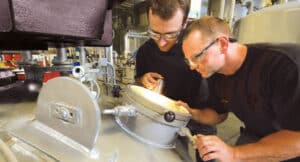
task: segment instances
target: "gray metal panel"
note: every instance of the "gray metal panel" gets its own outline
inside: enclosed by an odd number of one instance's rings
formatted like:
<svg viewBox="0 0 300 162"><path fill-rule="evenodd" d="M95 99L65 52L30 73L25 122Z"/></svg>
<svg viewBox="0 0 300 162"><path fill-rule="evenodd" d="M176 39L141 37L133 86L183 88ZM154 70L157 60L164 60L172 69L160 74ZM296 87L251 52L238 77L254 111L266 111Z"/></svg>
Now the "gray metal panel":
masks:
<svg viewBox="0 0 300 162"><path fill-rule="evenodd" d="M47 126L79 143L85 147L89 150L93 148L95 143L97 139L100 128L100 124L101 120L100 111L98 104L87 87L77 80L67 77L59 77L50 80L44 85L39 95L37 104L36 119Z"/></svg>
<svg viewBox="0 0 300 162"><path fill-rule="evenodd" d="M99 38L103 32L103 26L105 17L105 13L108 5L106 0L91 0L87 1L77 0L53 0L49 1L33 0L11 0L14 14L15 22L15 26L16 30L20 31L38 33L43 33L57 35L74 36L78 37L95 38Z"/></svg>
<svg viewBox="0 0 300 162"><path fill-rule="evenodd" d="M12 30L12 28L11 15L9 11L10 11L9 8L9 4L8 0L0 0L0 32L7 32Z"/></svg>
<svg viewBox="0 0 300 162"><path fill-rule="evenodd" d="M5 50L44 50L50 47L56 47L63 43L66 46L108 46L112 44L112 20L111 7L112 2L109 0L90 0L86 1L78 0L53 0L49 1L41 0L0 0L0 49Z"/></svg>
<svg viewBox="0 0 300 162"><path fill-rule="evenodd" d="M106 13L105 20L104 28L104 32L100 40L86 41L86 44L89 46L100 46L98 45L106 46L110 46L112 43L113 36L112 21L112 10L108 10Z"/></svg>

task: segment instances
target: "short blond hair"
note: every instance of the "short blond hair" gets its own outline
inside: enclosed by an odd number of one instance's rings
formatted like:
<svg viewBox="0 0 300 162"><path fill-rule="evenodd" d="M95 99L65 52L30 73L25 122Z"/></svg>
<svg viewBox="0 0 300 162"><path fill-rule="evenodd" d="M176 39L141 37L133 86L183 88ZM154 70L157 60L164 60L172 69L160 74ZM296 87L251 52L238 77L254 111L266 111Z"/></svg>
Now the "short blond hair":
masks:
<svg viewBox="0 0 300 162"><path fill-rule="evenodd" d="M195 30L201 31L202 34L209 39L215 39L220 36L220 35L229 37L230 31L230 30L229 26L227 22L217 17L211 16L205 16L201 18L193 21L188 27L186 31L183 39L184 39L193 31L197 31Z"/></svg>

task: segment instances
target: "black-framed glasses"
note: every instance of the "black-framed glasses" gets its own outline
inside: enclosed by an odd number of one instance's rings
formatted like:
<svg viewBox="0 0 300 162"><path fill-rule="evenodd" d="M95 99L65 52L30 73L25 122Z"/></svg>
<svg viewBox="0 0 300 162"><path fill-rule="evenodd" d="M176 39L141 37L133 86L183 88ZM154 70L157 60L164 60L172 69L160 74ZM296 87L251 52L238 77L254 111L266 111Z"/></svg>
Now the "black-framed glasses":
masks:
<svg viewBox="0 0 300 162"><path fill-rule="evenodd" d="M157 41L163 38L164 39L167 41L172 41L177 40L177 39L181 32L181 30L173 32L165 33L163 34L155 32L150 29L149 28L147 32L149 37Z"/></svg>
<svg viewBox="0 0 300 162"><path fill-rule="evenodd" d="M218 39L216 39L213 41L206 47L200 52L197 54L193 56L192 55L191 62L195 63L196 62L202 57L203 57L208 49L218 41ZM189 60L185 58L184 60L188 66L189 64L190 66L190 61Z"/></svg>

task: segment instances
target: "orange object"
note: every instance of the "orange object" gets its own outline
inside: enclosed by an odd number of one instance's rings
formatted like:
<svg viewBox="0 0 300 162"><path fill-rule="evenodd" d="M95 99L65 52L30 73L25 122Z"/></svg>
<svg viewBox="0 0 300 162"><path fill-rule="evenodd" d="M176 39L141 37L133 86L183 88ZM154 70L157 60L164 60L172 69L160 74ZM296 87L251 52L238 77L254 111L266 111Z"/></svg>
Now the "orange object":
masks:
<svg viewBox="0 0 300 162"><path fill-rule="evenodd" d="M5 54L3 55L4 61L8 61L12 59L12 55L9 54Z"/></svg>
<svg viewBox="0 0 300 162"><path fill-rule="evenodd" d="M58 77L60 76L60 72L58 71L54 71L52 72L46 72L44 73L43 82L45 83L49 80L53 78Z"/></svg>
<svg viewBox="0 0 300 162"><path fill-rule="evenodd" d="M45 67L44 62L42 61L38 61L38 63L41 67Z"/></svg>
<svg viewBox="0 0 300 162"><path fill-rule="evenodd" d="M19 61L23 59L21 58L23 58L21 54L14 54L13 56L14 60Z"/></svg>
<svg viewBox="0 0 300 162"><path fill-rule="evenodd" d="M24 72L21 72L16 74L18 79L19 80L20 80L24 81L26 78L26 76Z"/></svg>

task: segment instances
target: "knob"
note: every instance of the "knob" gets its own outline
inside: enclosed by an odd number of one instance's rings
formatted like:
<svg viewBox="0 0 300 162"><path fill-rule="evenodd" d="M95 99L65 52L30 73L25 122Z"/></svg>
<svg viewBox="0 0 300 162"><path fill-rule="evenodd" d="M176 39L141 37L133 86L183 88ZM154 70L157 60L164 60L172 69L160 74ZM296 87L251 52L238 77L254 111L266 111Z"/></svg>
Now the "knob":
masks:
<svg viewBox="0 0 300 162"><path fill-rule="evenodd" d="M176 117L174 112L170 111L166 112L164 115L164 119L168 122L173 122L174 121Z"/></svg>

